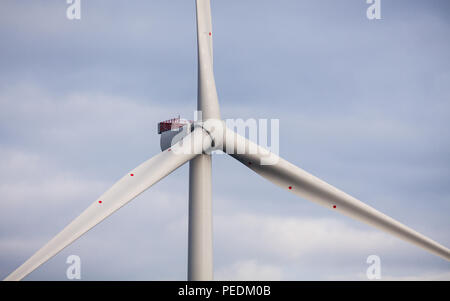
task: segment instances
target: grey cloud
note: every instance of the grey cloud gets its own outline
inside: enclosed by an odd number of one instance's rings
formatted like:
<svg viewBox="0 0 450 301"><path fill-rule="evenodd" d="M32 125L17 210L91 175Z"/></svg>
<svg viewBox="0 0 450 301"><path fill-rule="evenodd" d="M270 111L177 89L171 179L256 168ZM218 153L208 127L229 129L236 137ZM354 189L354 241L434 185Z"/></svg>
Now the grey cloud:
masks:
<svg viewBox="0 0 450 301"><path fill-rule="evenodd" d="M223 118L280 118L280 152L283 157L449 247L449 141L450 57L448 1L383 1L383 20L370 22L365 17L366 1L217 1L213 2L215 70ZM82 21L72 22L65 19L65 1L3 1L0 16L0 181L0 277L4 277L55 234L123 174L159 151L159 138L155 131L157 122L178 115L192 119L196 96L196 67L195 14L193 1L156 1L83 1ZM231 158L216 156L214 162L215 265L217 279L247 279L255 278L294 280L365 279L366 259L373 251L381 256L386 279L448 279L449 264L412 246L273 187ZM65 280L66 256L76 253L82 257L83 279L185 279L187 252L187 170L184 166L136 199L29 276L29 280L54 279ZM371 241L360 243L364 237L370 237Z"/></svg>

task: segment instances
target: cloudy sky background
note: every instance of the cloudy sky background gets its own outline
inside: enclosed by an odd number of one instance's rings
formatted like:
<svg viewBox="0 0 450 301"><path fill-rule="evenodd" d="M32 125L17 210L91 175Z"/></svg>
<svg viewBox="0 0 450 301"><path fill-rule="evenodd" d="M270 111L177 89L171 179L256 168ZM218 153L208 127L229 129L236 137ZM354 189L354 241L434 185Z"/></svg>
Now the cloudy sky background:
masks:
<svg viewBox="0 0 450 301"><path fill-rule="evenodd" d="M450 5L448 1L382 0L382 20L370 21L366 18L367 5L364 0L335 1L331 0L213 0L215 73L223 118L278 118L280 122L280 155L295 164L446 246L450 246L450 48ZM66 0L5 0L0 6L0 278L4 278L78 215L125 173L159 152L159 137L156 132L156 122L179 115L192 119L196 101L197 68L194 1L179 0L125 1L82 0L81 21L69 21L66 17ZM383 279L450 280L450 263L405 242L293 195L271 184L231 158L218 154L213 161L214 260L216 280L366 280L367 257L372 254L380 255ZM127 205L28 276L26 280L66 280L67 256L74 254L81 257L83 280L185 280L187 271L188 166L185 165Z"/></svg>

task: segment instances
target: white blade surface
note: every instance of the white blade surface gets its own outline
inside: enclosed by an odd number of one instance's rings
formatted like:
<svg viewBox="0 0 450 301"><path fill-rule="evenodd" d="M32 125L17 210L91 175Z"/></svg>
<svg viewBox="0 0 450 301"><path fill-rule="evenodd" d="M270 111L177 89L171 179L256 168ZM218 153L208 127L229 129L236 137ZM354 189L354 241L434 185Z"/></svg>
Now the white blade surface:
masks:
<svg viewBox="0 0 450 301"><path fill-rule="evenodd" d="M196 0L197 24L198 57L198 110L202 112L203 120L212 119L220 119L220 112L218 98L214 76L213 67L213 55L212 36L213 38L210 0Z"/></svg>
<svg viewBox="0 0 450 301"><path fill-rule="evenodd" d="M116 183L93 203L80 215L44 246L5 279L11 281L20 280L33 271L96 225L140 194L148 188L197 155L211 146L211 138L200 128L196 128L193 132L171 148L155 156L131 171Z"/></svg>
<svg viewBox="0 0 450 301"><path fill-rule="evenodd" d="M434 254L442 257L447 260L450 260L450 250L444 246L419 233L336 188L283 159L230 130L226 128L226 133L224 147L224 151L231 155L245 165L263 177L277 185L301 197L319 204L379 229L390 233L404 240L414 244ZM271 165L261 165L262 164L274 163Z"/></svg>

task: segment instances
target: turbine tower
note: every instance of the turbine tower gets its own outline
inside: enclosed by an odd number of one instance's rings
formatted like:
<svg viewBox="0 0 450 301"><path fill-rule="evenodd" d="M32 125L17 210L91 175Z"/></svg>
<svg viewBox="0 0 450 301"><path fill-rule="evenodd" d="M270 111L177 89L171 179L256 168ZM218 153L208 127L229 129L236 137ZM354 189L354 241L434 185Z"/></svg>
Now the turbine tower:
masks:
<svg viewBox="0 0 450 301"><path fill-rule="evenodd" d="M213 252L212 229L212 161L211 154L200 154L190 161L189 170L189 201L188 252L188 280L213 280ZM197 111L202 113L197 119L205 120L221 120L218 99L213 70L212 20L211 15L210 0L196 0L197 24L198 62L198 98Z"/></svg>
<svg viewBox="0 0 450 301"><path fill-rule="evenodd" d="M213 71L213 54L212 39L213 35L211 17L210 0L196 0L198 55L198 110L203 114L199 120L185 125L182 137L171 141L167 147L162 147L162 152L143 163L124 176L51 240L8 276L4 280L21 280L26 276L99 223L147 189L168 175L176 169L189 161L189 217L188 280L213 280L213 275L211 181L211 150L221 150L238 160L256 173L282 188L299 196L389 233L418 246L449 261L450 257L450 250L444 246L419 233L312 175L225 127L220 115L219 105Z"/></svg>

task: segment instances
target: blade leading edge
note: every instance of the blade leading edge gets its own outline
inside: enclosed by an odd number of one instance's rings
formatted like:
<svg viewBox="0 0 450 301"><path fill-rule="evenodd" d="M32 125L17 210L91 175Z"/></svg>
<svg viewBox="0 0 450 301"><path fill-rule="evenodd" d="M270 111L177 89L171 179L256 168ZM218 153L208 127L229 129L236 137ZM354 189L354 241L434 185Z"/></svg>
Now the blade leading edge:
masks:
<svg viewBox="0 0 450 301"><path fill-rule="evenodd" d="M7 281L17 281L22 279L84 234L144 191L168 175L173 171L202 152L207 150L211 145L211 138L200 128L196 128L192 133L170 148L150 159L128 173L117 182L94 202L81 214L52 239L12 273L3 280Z"/></svg>
<svg viewBox="0 0 450 301"><path fill-rule="evenodd" d="M331 209L362 222L403 239L447 260L450 261L450 250L444 246L421 234L366 204L327 183L254 143L239 135L230 129L226 129L225 141L223 151L227 153L266 179L279 186L301 197L319 204L327 208Z"/></svg>

